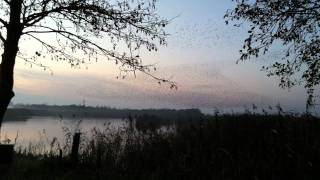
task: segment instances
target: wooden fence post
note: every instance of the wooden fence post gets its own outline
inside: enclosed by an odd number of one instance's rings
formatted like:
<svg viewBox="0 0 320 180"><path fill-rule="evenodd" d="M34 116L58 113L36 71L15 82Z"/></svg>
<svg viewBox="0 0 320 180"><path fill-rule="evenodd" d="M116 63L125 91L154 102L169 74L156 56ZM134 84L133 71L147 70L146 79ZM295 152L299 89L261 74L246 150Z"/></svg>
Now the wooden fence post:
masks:
<svg viewBox="0 0 320 180"><path fill-rule="evenodd" d="M11 164L13 161L14 149L14 145L12 144L0 144L0 164Z"/></svg>
<svg viewBox="0 0 320 180"><path fill-rule="evenodd" d="M78 162L78 154L80 143L80 137L81 133L75 133L73 137L73 141L71 155L71 160L73 164L77 164Z"/></svg>
<svg viewBox="0 0 320 180"><path fill-rule="evenodd" d="M101 166L101 161L102 151L101 153L102 149L101 151L101 145L99 143L101 142L98 142L97 149L97 155L96 164L97 168L100 168Z"/></svg>

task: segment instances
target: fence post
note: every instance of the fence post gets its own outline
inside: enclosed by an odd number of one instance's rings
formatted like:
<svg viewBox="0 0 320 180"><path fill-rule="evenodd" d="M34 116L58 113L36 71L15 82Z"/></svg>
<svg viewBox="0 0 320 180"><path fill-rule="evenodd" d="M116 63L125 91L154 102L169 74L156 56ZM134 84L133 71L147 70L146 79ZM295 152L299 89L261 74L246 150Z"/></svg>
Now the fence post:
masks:
<svg viewBox="0 0 320 180"><path fill-rule="evenodd" d="M73 141L71 155L71 160L73 164L77 164L78 162L78 152L80 144L80 137L81 133L75 133L73 137Z"/></svg>
<svg viewBox="0 0 320 180"><path fill-rule="evenodd" d="M63 154L62 149L59 149L59 154L58 158L60 163L61 163L63 158Z"/></svg>
<svg viewBox="0 0 320 180"><path fill-rule="evenodd" d="M101 166L101 158L102 154L101 149L101 145L99 143L101 142L98 142L97 149L97 155L96 164L97 168L100 168Z"/></svg>
<svg viewBox="0 0 320 180"><path fill-rule="evenodd" d="M13 161L14 149L14 145L12 144L0 144L0 164L11 164Z"/></svg>

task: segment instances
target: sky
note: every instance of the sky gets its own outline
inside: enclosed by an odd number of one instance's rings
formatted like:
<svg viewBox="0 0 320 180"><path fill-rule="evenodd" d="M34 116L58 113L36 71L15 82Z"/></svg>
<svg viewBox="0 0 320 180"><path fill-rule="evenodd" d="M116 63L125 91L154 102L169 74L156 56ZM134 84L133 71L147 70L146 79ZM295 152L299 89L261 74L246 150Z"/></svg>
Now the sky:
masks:
<svg viewBox="0 0 320 180"><path fill-rule="evenodd" d="M164 84L160 85L153 79L140 73L136 77L130 76L125 79L116 79L119 71L115 64L105 61L90 64L87 69L72 69L68 63L54 63L41 60L43 64L47 64L52 68L53 74L35 66L31 67L18 59L15 74L15 89L16 95L13 100L14 103L75 104L80 104L84 102L88 105L97 106L95 105L122 108L199 108L206 112L213 112L216 107L223 111L242 110L254 104L261 108L277 105L279 103L288 111L305 111L306 91L301 87L284 90L279 88L277 79L267 77L265 72L259 70L263 65L267 65L274 60L277 49L271 51L265 56L236 64L243 41L248 35L245 26L240 28L224 24L223 14L234 6L234 2L230 0L159 0L157 8L161 16L172 20L166 30L169 34L167 46L160 47L159 51L150 53L143 51L141 55L145 64L156 64L158 69L154 74L162 77L169 78L177 83L179 90L172 90ZM30 47L27 42L23 44Z"/></svg>

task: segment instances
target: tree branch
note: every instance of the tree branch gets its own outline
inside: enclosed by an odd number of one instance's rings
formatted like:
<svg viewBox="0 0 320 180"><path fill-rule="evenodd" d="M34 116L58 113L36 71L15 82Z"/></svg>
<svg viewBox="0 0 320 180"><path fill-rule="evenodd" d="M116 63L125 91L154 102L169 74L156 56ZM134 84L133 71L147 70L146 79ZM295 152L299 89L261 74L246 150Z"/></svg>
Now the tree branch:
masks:
<svg viewBox="0 0 320 180"><path fill-rule="evenodd" d="M23 33L30 36L39 42L44 46L50 51L59 52L61 55L74 62L76 62L76 65L82 64L83 62L82 60L71 55L67 53L65 52L67 51L57 49L55 46L51 45L32 35L32 33L56 33L66 38L72 42L73 43L80 45L84 45L84 48L95 51L95 52L99 51L103 54L99 54L102 55L107 56L113 58L117 65L117 62L121 62L122 65L119 67L129 66L130 70L121 68L120 71L127 73L128 72L132 72L135 74L136 71L139 71L151 77L156 80L160 83L165 83L169 84L171 89L177 89L177 86L175 82L164 78L160 78L151 74L149 70L155 66L151 65L144 65L140 64L141 60L138 56L134 57L129 56L121 55L113 51L110 51L87 39L80 36L67 31L65 31L50 29L52 30L42 31L28 31Z"/></svg>
<svg viewBox="0 0 320 180"><path fill-rule="evenodd" d="M28 5L25 5L23 20L24 30L23 35L28 35L41 44L50 54L57 54L68 59L70 64L75 65L83 64L86 60L70 55L80 51L84 55L89 56L89 62L91 56L97 57L104 56L116 62L116 64L120 63L120 71L125 72L134 72L139 71L155 79L159 82L164 82L170 84L171 88L176 88L175 82L157 77L150 73L150 69L152 69L153 65L143 65L139 55L133 55L132 50L137 50L143 45L150 51L156 51L157 49L154 39L159 40L159 45L166 45L165 39L167 35L163 29L169 21L160 19L154 11L152 3L148 5L137 0L136 7L130 7L124 4L130 1L123 0L123 4L120 3L113 5L108 1L103 0L99 1L74 1L42 0L30 0ZM106 36L110 37L110 41L114 47L114 50L109 50L105 47L100 45L89 37L97 38L101 38ZM48 43L36 36L36 34L55 34L57 39L58 46ZM121 53L115 52L115 48L120 41L124 41L131 53ZM70 23L73 27L70 29L64 25ZM73 53L67 53L68 50Z"/></svg>
<svg viewBox="0 0 320 180"><path fill-rule="evenodd" d="M3 36L1 32L0 33L0 39L4 44L6 41L6 40Z"/></svg>
<svg viewBox="0 0 320 180"><path fill-rule="evenodd" d="M4 27L7 27L8 26L8 22L4 20L1 18L0 19L0 23L4 25Z"/></svg>
<svg viewBox="0 0 320 180"><path fill-rule="evenodd" d="M7 0L2 0L5 2L9 5L11 3Z"/></svg>

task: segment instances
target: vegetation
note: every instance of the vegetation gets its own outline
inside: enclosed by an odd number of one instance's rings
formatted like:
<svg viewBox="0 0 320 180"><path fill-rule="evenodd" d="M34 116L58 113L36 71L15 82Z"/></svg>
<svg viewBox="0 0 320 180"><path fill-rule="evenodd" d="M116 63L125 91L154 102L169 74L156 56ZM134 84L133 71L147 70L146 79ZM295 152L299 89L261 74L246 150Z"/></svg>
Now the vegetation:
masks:
<svg viewBox="0 0 320 180"><path fill-rule="evenodd" d="M4 115L11 100L14 96L13 88L14 84L14 72L16 59L17 57L32 65L37 65L45 69L51 69L37 60L41 59L50 60L59 62L63 61L68 63L73 67L85 66L91 62L95 62L101 59L111 60L120 65L120 78L125 78L128 73L135 73L138 71L148 75L160 82L169 83L171 88L176 88L176 84L171 81L153 76L150 71L155 68L151 65L146 65L142 63L138 50L144 47L150 51L157 51L157 47L166 44L166 39L167 35L163 28L169 23L166 19L161 18L156 11L156 0L121 0L117 1L97 0L4 0L0 2L0 48L2 54L0 68L0 128ZM30 50L22 46L21 41L26 39L34 47ZM125 48L117 48L120 45Z"/></svg>
<svg viewBox="0 0 320 180"><path fill-rule="evenodd" d="M184 109L180 110L168 109L140 109L142 110L134 109L120 109L105 107L94 107L79 105L66 105L62 106L52 105L21 105L16 105L12 108L8 110L8 112L4 118L4 120L8 121L25 120L33 116L44 117L48 116L62 119L75 118L103 118L101 119L110 118L116 118L123 119L129 117L127 116L135 117L135 119L138 115L140 120L144 116L156 116L157 120L163 121L167 120L172 121L188 119L198 119L204 116L199 109ZM143 119L152 119L148 117Z"/></svg>
<svg viewBox="0 0 320 180"><path fill-rule="evenodd" d="M102 131L92 129L94 135L90 137L83 136L80 151L79 163L75 165L71 163L68 155L70 151L70 134L66 133L66 141L62 144L53 139L47 151L36 151L40 146L30 146L26 148L17 148L16 158L14 162L3 178L12 179L140 179L219 179L223 180L230 179L262 180L293 179L313 180L320 176L320 146L319 142L320 136L320 119L309 116L275 115L259 115L251 113L237 115L218 115L190 121L183 123L175 123L174 130L164 130L160 131L153 128L142 130L137 129L134 123L129 123L129 126L118 131L109 131L108 126ZM63 157L58 156L61 148Z"/></svg>
<svg viewBox="0 0 320 180"><path fill-rule="evenodd" d="M307 106L312 105L314 100L313 95L315 88L320 84L320 33L319 29L320 23L320 1L316 0L257 0L253 1L249 0L234 0L237 6L232 10L228 11L225 16L227 25L229 21L236 21L240 22L236 27L248 22L250 26L248 30L249 37L245 39L243 47L240 51L241 56L240 60L246 60L252 57L257 57L266 54L273 45L280 45L283 50L281 54L280 61L278 58L272 65L262 68L268 72L268 76L277 76L281 79L279 85L283 88L289 88L295 85L299 85L303 83L308 93L308 97Z"/></svg>

